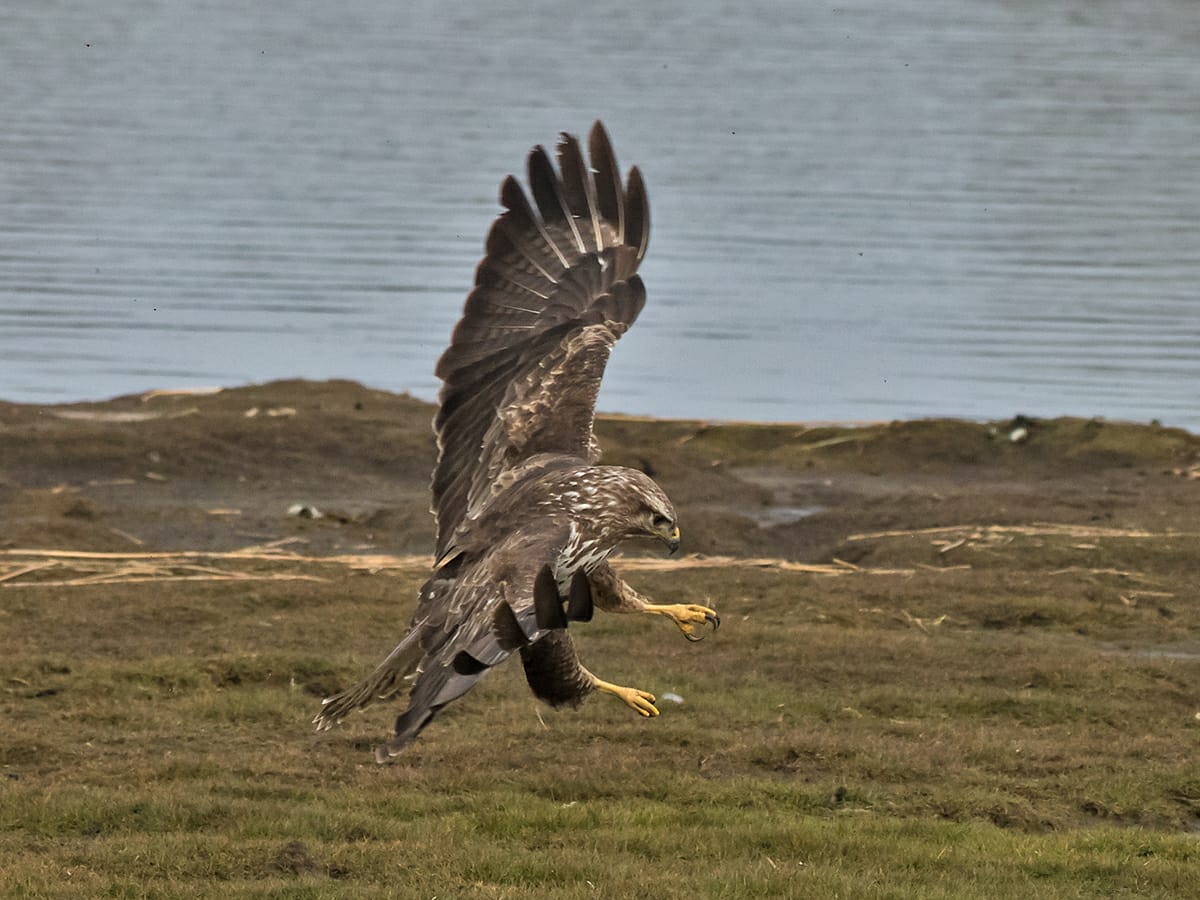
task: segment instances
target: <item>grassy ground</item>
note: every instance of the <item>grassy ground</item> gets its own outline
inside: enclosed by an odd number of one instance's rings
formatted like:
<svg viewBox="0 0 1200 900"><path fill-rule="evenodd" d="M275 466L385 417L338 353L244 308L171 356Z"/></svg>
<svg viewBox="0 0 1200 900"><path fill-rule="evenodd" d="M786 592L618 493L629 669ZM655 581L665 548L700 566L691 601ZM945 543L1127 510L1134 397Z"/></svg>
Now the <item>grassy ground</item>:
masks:
<svg viewBox="0 0 1200 900"><path fill-rule="evenodd" d="M719 633L690 645L666 621L603 616L575 632L586 663L603 677L656 692L663 715L644 721L605 696L567 713L539 708L510 664L444 713L394 765L376 766L370 754L396 710L375 707L318 737L307 724L323 695L360 677L399 637L423 571L401 556L361 570L342 560L203 557L152 562L34 557L7 541L0 570L0 886L3 896L554 897L1189 897L1200 891L1200 570L1195 481L1178 476L1195 459L1192 439L1143 429L1146 459L1130 433L1083 463L1055 459L1020 470L1007 442L989 443L968 425L950 443L919 428L786 434L664 425L672 438L619 421L607 426L614 457L652 460L711 542L744 548L742 561L626 562L628 579L657 599L713 603L723 614ZM79 458L0 470L0 524L28 540L74 535L93 549L117 532L151 542L132 551L187 546L187 519L199 544L212 529L244 529L258 495L285 496L264 483L222 488L245 512L185 518L199 489L169 467L186 442L167 446L157 434L159 479L137 480L124 507ZM378 524L403 518L396 507L313 524L278 516L273 535L342 544L341 553L396 552L411 540ZM756 507L821 501L826 509L802 521L765 528L735 514L720 480L737 476ZM26 440L13 417L0 442ZM165 478L178 491L152 503ZM956 441L971 462L943 452ZM198 435L215 428L193 415Z"/></svg>

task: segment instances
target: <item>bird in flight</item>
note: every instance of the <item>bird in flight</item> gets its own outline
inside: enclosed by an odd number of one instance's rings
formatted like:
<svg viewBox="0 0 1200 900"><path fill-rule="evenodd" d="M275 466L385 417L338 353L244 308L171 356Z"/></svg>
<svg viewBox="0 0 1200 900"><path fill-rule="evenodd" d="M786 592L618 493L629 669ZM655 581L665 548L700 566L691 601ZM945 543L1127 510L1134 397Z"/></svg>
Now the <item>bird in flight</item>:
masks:
<svg viewBox="0 0 1200 900"><path fill-rule="evenodd" d="M375 752L381 763L396 755L425 728L441 708L465 694L491 668L518 652L532 693L552 706L577 706L595 690L616 696L642 716L658 716L652 693L607 682L581 665L568 626L591 620L594 610L647 613L669 618L693 641L721 623L715 610L697 604L654 604L615 574L606 558L628 538L656 538L674 552L681 542L676 513L665 493L641 470L598 464L600 453L593 431L595 402L611 349L643 309L646 292L637 271L648 245L649 209L642 177L634 166L624 184L605 128L597 121L589 134L587 161L577 138L563 133L557 147L558 171L541 145L528 154L530 200L515 177L505 178L499 195L504 210L491 228L463 314L435 371L443 382L434 423L438 452L431 486L437 529L434 571L422 588L408 632L390 654L358 685L326 699L314 722L320 731L331 727L352 711L410 688L408 708L397 719L392 737Z"/></svg>

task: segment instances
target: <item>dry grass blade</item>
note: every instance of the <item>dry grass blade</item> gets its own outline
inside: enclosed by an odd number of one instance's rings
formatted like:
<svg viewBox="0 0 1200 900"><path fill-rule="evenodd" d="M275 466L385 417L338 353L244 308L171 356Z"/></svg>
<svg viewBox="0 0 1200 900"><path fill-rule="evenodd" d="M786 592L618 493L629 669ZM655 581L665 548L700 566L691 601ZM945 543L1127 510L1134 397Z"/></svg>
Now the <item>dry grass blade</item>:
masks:
<svg viewBox="0 0 1200 900"><path fill-rule="evenodd" d="M956 535L963 532L993 535L1059 536L1078 538L1109 538L1148 539L1200 537L1199 533L1169 531L1165 532L1154 532L1137 529L1063 524L1037 524L1026 526L962 524L909 530L905 529L853 534L847 537L845 541L852 542L898 537L910 537L928 535Z"/></svg>
<svg viewBox="0 0 1200 900"><path fill-rule="evenodd" d="M963 537L949 543L939 542L935 542L935 544L942 544L937 551L941 556L963 546L967 543L968 539L967 537Z"/></svg>
<svg viewBox="0 0 1200 900"><path fill-rule="evenodd" d="M253 574L240 573L225 577L203 576L178 576L162 575L130 577L102 577L55 581L25 582L9 583L2 586L6 588L63 587L74 587L121 583L121 584L159 582L235 581L239 582L254 581L304 581L323 582L328 580L316 576L293 573L275 573Z"/></svg>
<svg viewBox="0 0 1200 900"><path fill-rule="evenodd" d="M55 567L57 563L55 560L46 562L22 566L0 575L0 582L12 580L33 572Z"/></svg>
<svg viewBox="0 0 1200 900"><path fill-rule="evenodd" d="M1161 583L1161 581L1138 571L1112 568L1095 568L1074 566L1047 571L1045 574L1053 576L1060 575L1074 575L1078 574L1095 575L1109 575L1121 578L1125 578L1152 583Z"/></svg>
<svg viewBox="0 0 1200 900"><path fill-rule="evenodd" d="M913 575L915 570L907 568L864 568L838 559L829 564L817 563L802 563L784 559L763 557L745 558L722 556L690 556L677 559L633 558L621 558L614 563L617 569L632 571L670 571L717 568L722 569L745 568L769 569L832 576L840 576L854 574L877 575Z"/></svg>
<svg viewBox="0 0 1200 900"><path fill-rule="evenodd" d="M341 566L369 573L425 571L433 562L427 555L349 554L326 556L308 556L292 552L257 547L232 551L99 552L52 549L13 549L0 551L0 555L19 560L18 567L0 577L4 587L57 586L84 586L89 584L192 580L323 580L318 576L301 574L296 571L260 573L222 567L223 562L256 562L312 566ZM912 576L914 568L865 568L836 558L833 563L803 563L777 558L741 558L722 556L690 556L678 559L624 558L615 561L618 568L629 571L669 571L748 568L804 573L827 576L861 575L884 576ZM80 577L48 581L25 577L55 566L81 573Z"/></svg>
<svg viewBox="0 0 1200 900"><path fill-rule="evenodd" d="M46 549L0 550L1 555L18 560L16 567L0 575L0 588L56 587L80 587L100 584L193 581L326 581L322 577L297 571L247 571L244 567L226 568L219 565L220 561L255 561L269 563L336 564L358 563L358 559L324 559L286 554L230 552L224 553L185 551L149 553L115 553ZM35 576L52 569L59 572L74 573L74 577L61 577L49 580Z"/></svg>

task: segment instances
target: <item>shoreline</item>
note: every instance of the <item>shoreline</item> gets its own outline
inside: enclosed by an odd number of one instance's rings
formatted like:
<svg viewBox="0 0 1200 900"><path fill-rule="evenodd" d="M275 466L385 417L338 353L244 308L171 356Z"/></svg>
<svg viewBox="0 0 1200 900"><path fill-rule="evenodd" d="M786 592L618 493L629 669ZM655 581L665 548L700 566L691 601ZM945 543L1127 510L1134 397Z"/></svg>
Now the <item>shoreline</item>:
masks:
<svg viewBox="0 0 1200 900"><path fill-rule="evenodd" d="M93 551L209 549L227 551L251 543L300 537L315 552L345 552L356 547L401 554L427 552L433 535L427 492L433 457L432 404L345 381L285 381L207 392L155 391L98 402L50 405L0 403L0 546L52 546ZM1079 525L1093 516L1111 517L1112 496L1138 521L1164 518L1177 526L1191 516L1183 497L1200 479L1200 438L1181 429L1073 418L985 423L936 419L847 425L712 422L602 414L596 424L605 462L640 468L659 480L685 519L684 552L830 562L846 535L897 526L918 528L948 524L1028 524L1037 520ZM317 510L317 518L287 514L293 509Z"/></svg>
<svg viewBox="0 0 1200 900"><path fill-rule="evenodd" d="M1200 437L1200 429L1194 430L1185 425L1172 425L1154 417L1136 418L1122 418L1074 413L1034 414L1019 410L1001 415L922 415L881 418L761 419L748 419L693 416L675 417L617 411L597 410L597 418L646 423L683 422L714 425L761 426L769 427L848 428L879 426L898 422L955 421L977 424L993 424L1018 420L1050 421L1064 419L1091 421L1115 425L1162 427L1176 429ZM437 404L405 391L395 391L341 378L315 380L300 378L282 378L264 382L254 382L231 386L211 385L171 388L155 388L96 399L63 399L50 401L14 400L0 396L0 405L37 407L44 409L70 409L84 407L102 407L135 400L146 402L162 398L204 397L285 384L347 384L371 393L404 398L427 405L433 410Z"/></svg>

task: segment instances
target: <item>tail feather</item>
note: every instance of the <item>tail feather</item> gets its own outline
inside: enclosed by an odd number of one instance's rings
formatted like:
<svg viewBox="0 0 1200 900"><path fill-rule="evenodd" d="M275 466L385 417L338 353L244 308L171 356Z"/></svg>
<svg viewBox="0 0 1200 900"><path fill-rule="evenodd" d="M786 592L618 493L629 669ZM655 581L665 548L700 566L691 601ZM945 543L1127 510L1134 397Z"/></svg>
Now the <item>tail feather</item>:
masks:
<svg viewBox="0 0 1200 900"><path fill-rule="evenodd" d="M424 653L421 643L421 629L414 626L401 642L369 675L355 686L323 700L321 709L312 720L318 731L327 730L344 719L352 710L364 708L375 701L392 697L406 687L406 680L416 669Z"/></svg>
<svg viewBox="0 0 1200 900"><path fill-rule="evenodd" d="M440 709L469 691L486 671L486 667L468 674L456 671L453 666L441 666L421 672L412 691L408 708L397 719L393 736L375 750L376 762L383 763L396 756L429 724Z"/></svg>

